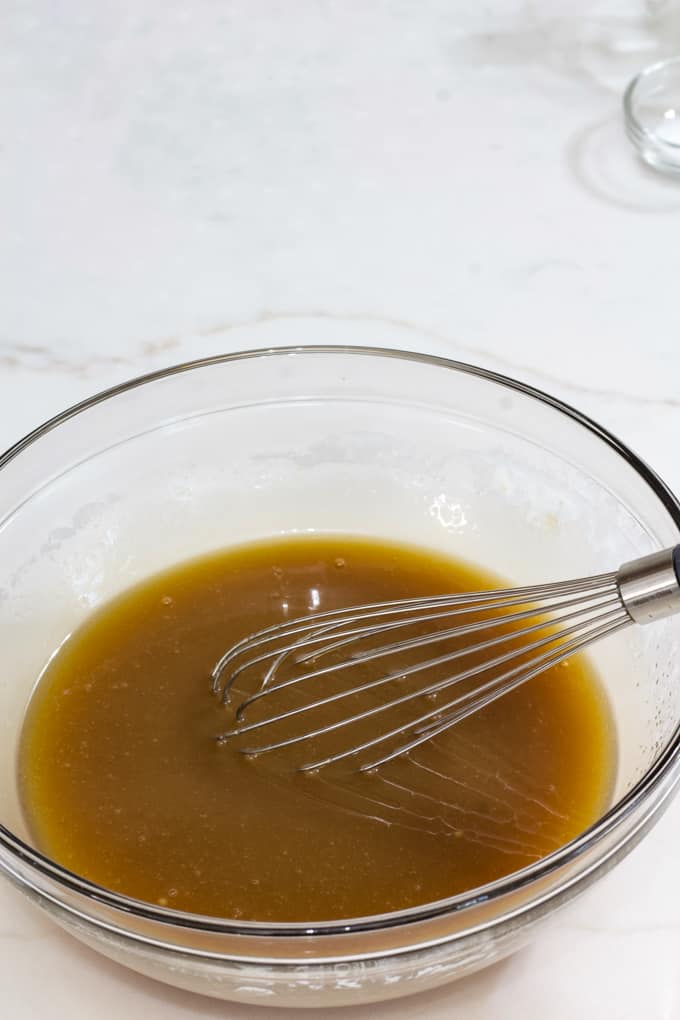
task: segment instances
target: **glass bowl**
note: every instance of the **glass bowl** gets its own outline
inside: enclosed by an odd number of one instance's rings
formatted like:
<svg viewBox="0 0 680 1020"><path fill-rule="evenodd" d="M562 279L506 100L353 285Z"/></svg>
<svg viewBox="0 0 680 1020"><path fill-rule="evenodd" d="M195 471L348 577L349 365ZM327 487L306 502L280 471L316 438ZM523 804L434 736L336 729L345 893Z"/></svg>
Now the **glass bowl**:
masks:
<svg viewBox="0 0 680 1020"><path fill-rule="evenodd" d="M651 166L666 173L680 174L680 56L650 65L633 79L624 93L623 105L626 131L630 140L642 158Z"/></svg>
<svg viewBox="0 0 680 1020"><path fill-rule="evenodd" d="M577 839L531 867L464 895L385 915L324 923L262 924L190 915L119 896L66 871L32 846L17 795L17 740L35 678L60 642L104 601L153 572L218 547L275 534L305 531L357 533L407 541L471 560L520 584L600 572L643 553L679 542L680 506L658 477L613 436L561 402L520 383L471 366L397 351L308 347L243 353L178 366L116 387L64 413L29 435L0 458L0 823L0 868L16 886L78 938L123 964L172 984L225 999L283 1006L341 1005L400 996L437 985L493 962L523 945L556 910L594 882L635 845L666 807L680 770L680 628L676 619L621 632L595 648L592 654L609 696L618 734L618 772L611 803L604 815Z"/></svg>

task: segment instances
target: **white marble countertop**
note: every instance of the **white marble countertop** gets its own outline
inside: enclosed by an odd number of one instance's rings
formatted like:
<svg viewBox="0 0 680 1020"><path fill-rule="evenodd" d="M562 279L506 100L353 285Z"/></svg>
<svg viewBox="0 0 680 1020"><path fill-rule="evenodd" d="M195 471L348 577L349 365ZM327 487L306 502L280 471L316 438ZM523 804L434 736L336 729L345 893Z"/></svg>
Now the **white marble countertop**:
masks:
<svg viewBox="0 0 680 1020"><path fill-rule="evenodd" d="M26 0L3 5L0 60L0 281L0 446L5 447L41 420L97 389L162 365L213 353L282 343L343 342L403 347L450 355L519 376L569 400L613 429L680 491L680 310L679 291L680 182L662 179L636 162L620 129L620 91L633 70L680 45L677 0L565 3L561 0L427 0L415 5L392 0L211 2L207 0L120 0L115 4ZM678 799L644 843L531 948L472 979L400 1003L342 1011L347 1020L418 1017L476 1020L573 1020L678 1020L680 1016L680 806ZM4 883L0 883L0 1011L7 1020L86 1018L169 1020L191 1017L267 1020L270 1011L213 1002L137 977L85 949L54 927Z"/></svg>

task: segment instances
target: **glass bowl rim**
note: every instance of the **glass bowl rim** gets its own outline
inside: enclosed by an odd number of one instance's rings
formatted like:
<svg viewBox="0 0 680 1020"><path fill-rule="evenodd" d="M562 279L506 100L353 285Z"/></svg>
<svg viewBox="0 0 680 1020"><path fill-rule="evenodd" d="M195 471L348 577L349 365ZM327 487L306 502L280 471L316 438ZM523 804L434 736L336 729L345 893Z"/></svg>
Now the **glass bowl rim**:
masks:
<svg viewBox="0 0 680 1020"><path fill-rule="evenodd" d="M277 922L237 921L173 910L112 892L64 868L28 844L0 823L0 846L36 872L102 906L114 908L140 919L208 933L262 937L315 937L383 930L430 920L492 902L523 889L574 861L610 833L670 777L671 784L664 801L680 777L680 723L658 758L629 792L579 836L537 862L488 884L442 900L384 914L324 922ZM137 388L174 376L218 365L257 358L335 354L409 361L480 378L503 388L513 390L551 408L586 429L632 467L662 503L680 533L680 502L654 470L611 432L569 404L540 389L503 374L462 361L400 349L349 345L299 345L246 350L187 361L135 377L99 392L52 417L12 445L0 458L0 470L43 436L88 409ZM541 897L541 901L557 897L564 887L558 886ZM508 914L502 914L481 925L485 928L497 923ZM587 875L605 863L610 854L587 870ZM30 884L14 872L18 884ZM519 914L529 907L529 903L518 908ZM582 876L578 875L569 884L577 883ZM467 934L470 929L463 929L457 935Z"/></svg>
<svg viewBox="0 0 680 1020"><path fill-rule="evenodd" d="M670 67L676 67L680 72L680 55L660 60L644 68L633 77L623 93L622 102L626 127L633 141L638 144L644 141L660 151L677 151L680 161L680 142L670 141L659 137L657 133L645 126L638 116L635 105L639 97L640 86L658 73Z"/></svg>

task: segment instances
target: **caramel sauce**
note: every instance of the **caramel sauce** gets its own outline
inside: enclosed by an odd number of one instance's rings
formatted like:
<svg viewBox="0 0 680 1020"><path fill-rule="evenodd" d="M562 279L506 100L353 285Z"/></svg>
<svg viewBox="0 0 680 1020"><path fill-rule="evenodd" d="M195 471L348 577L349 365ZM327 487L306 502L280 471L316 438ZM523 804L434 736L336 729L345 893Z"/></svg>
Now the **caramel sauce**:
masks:
<svg viewBox="0 0 680 1020"><path fill-rule="evenodd" d="M277 752L250 757L241 753L245 737L221 744L214 738L233 724L234 707L224 707L208 693L210 670L225 648L258 628L306 614L364 602L496 587L499 581L469 565L417 548L340 535L287 537L215 553L153 577L96 611L57 651L38 684L27 713L19 754L24 810L37 846L68 869L106 888L156 904L225 918L280 922L332 920L387 912L433 901L475 888L534 862L568 842L592 823L606 806L614 775L614 736L606 700L586 659L576 655L411 752L373 772L357 774L353 760L311 774L296 771L295 765L350 741L349 731ZM389 724L414 716L413 704L387 713ZM387 724L374 718L358 727L365 738ZM337 678L318 680L313 694L337 689ZM395 679L393 690L372 694L374 701L404 690ZM284 721L276 736L293 732Z"/></svg>

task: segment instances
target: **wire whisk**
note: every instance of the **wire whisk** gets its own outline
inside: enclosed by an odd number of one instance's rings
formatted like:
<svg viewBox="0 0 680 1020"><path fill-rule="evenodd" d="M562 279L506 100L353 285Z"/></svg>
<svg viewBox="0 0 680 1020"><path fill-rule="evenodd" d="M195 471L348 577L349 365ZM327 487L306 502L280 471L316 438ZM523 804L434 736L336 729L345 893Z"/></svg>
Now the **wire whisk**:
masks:
<svg viewBox="0 0 680 1020"><path fill-rule="evenodd" d="M249 735L259 738L237 748L245 754L258 755L295 745L315 744L332 735L349 734L346 744L295 766L305 772L369 752L358 771L372 770L422 744L593 643L632 624L645 624L680 612L680 545L624 564L618 571L551 584L373 603L324 612L274 625L246 637L225 652L212 671L212 692L228 704L240 692L233 727L217 737L222 743ZM262 731L276 732L277 725L285 731L263 743Z"/></svg>

